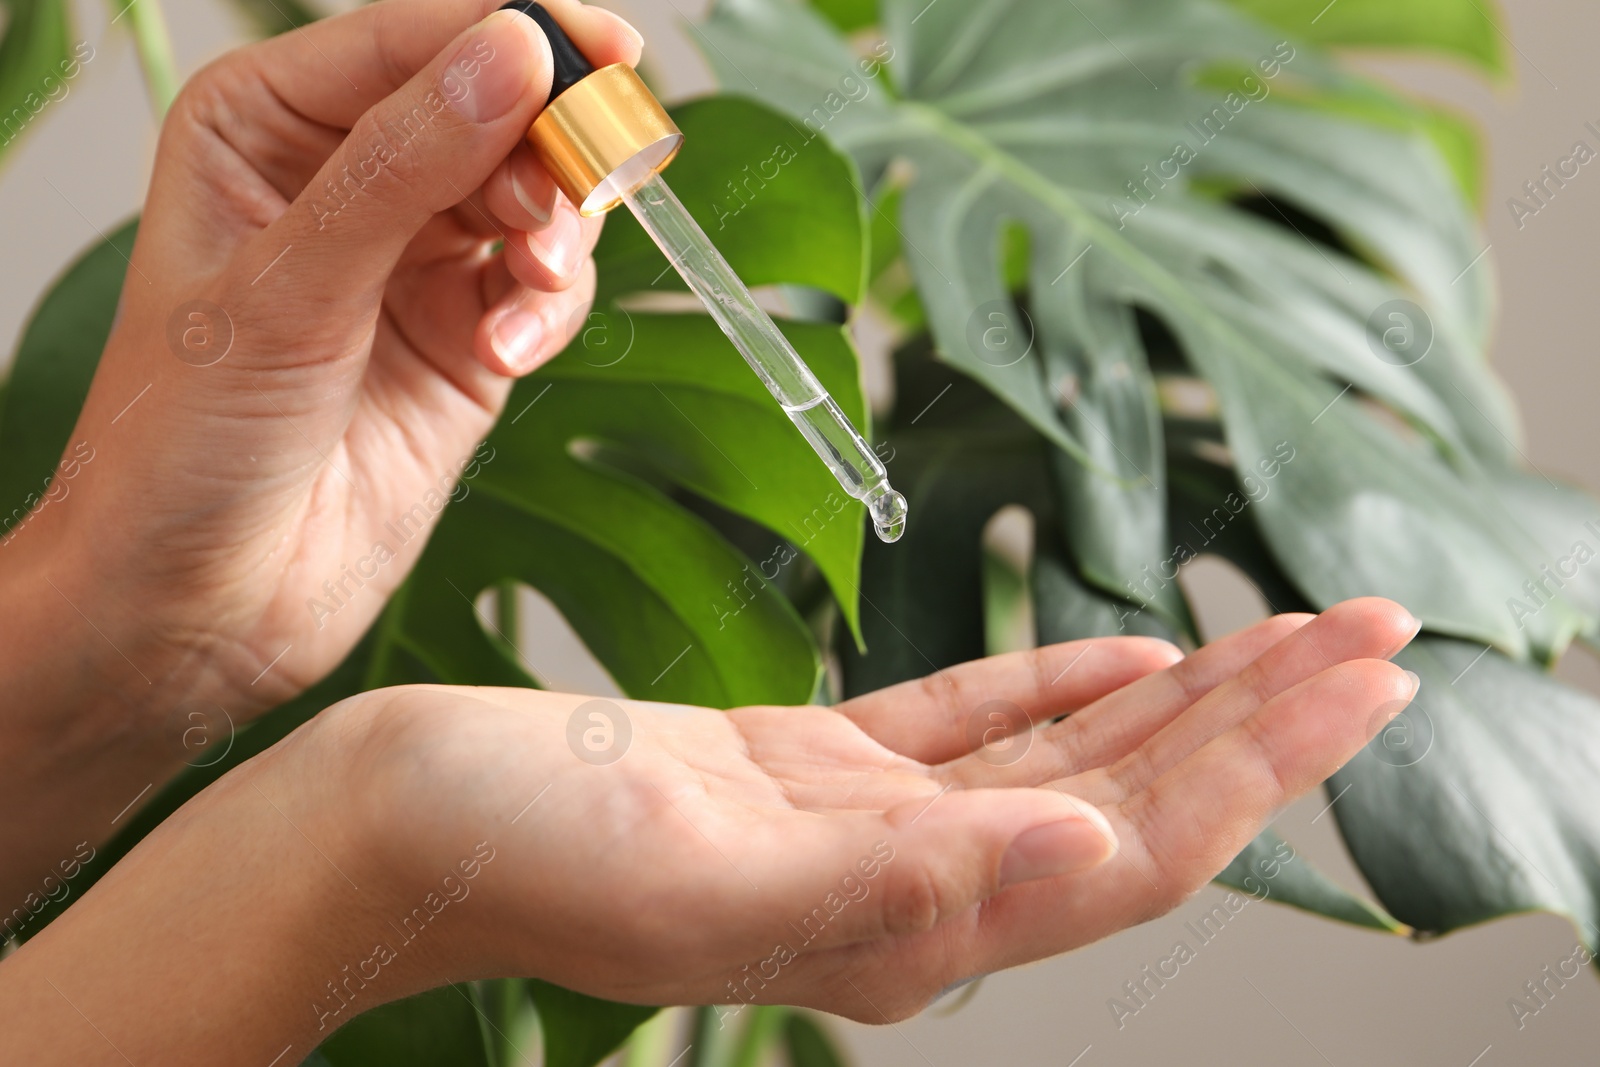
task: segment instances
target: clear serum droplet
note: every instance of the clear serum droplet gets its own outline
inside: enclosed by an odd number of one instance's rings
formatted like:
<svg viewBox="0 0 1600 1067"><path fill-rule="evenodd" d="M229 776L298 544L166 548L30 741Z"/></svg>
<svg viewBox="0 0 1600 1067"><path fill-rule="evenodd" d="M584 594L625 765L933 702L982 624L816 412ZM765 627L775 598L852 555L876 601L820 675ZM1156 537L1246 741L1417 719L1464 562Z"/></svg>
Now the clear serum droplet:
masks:
<svg viewBox="0 0 1600 1067"><path fill-rule="evenodd" d="M884 481L883 491L869 501L868 507L876 535L882 542L891 544L899 540L904 533L909 509L905 497L889 488Z"/></svg>

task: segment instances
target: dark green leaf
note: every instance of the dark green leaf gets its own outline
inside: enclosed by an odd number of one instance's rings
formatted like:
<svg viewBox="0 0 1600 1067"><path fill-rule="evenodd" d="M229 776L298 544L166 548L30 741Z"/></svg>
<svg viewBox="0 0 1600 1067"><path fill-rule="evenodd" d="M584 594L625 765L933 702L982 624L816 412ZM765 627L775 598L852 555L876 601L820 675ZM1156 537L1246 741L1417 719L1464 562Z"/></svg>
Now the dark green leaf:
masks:
<svg viewBox="0 0 1600 1067"><path fill-rule="evenodd" d="M1324 44L1435 51L1467 62L1495 75L1506 73L1504 40L1495 0L1408 0L1403 4L1388 0L1340 0L1331 4L1324 0L1228 0L1237 7L1277 26L1297 38Z"/></svg>
<svg viewBox="0 0 1600 1067"><path fill-rule="evenodd" d="M50 289L31 318L17 350L0 415L0 502L6 509L4 526L9 527L26 515L30 495L40 496L65 450L111 328L137 227L137 219L125 224L78 259Z"/></svg>
<svg viewBox="0 0 1600 1067"><path fill-rule="evenodd" d="M861 298L867 266L866 221L854 164L810 129L749 100L724 96L700 100L672 109L672 117L686 137L684 149L663 176L741 278L751 287L781 284L814 287L853 304ZM647 235L621 210L611 216L595 256L600 265L598 305L613 297L648 290L683 291L686 287Z"/></svg>
<svg viewBox="0 0 1600 1067"><path fill-rule="evenodd" d="M1600 701L1480 645L1424 636L1397 657L1397 663L1419 675L1422 684L1413 706L1380 730L1372 743L1329 782L1330 789L1344 792L1333 809L1352 854L1383 904L1396 918L1422 932L1438 934L1521 911L1546 910L1570 917L1590 950L1600 949L1600 827L1592 797L1600 772Z"/></svg>
<svg viewBox="0 0 1600 1067"><path fill-rule="evenodd" d="M1032 582L1038 643L1043 645L1108 635L1146 636L1179 643L1181 633L1152 611L1144 610L1141 605L1111 596L1087 585L1046 528L1037 537Z"/></svg>
<svg viewBox="0 0 1600 1067"><path fill-rule="evenodd" d="M1481 208L1484 194L1483 155L1478 128L1471 118L1448 108L1402 97L1378 82L1353 79L1345 86L1298 93L1295 87L1285 86L1278 99L1330 114L1426 137L1445 161L1467 201Z"/></svg>
<svg viewBox="0 0 1600 1067"><path fill-rule="evenodd" d="M482 1018L467 986L451 985L387 1004L359 1015L339 1029L319 1050L332 1067L498 1067L490 1058L481 1035Z"/></svg>
<svg viewBox="0 0 1600 1067"><path fill-rule="evenodd" d="M870 606L863 620L871 651L861 658L842 648L848 694L866 692L984 655L981 541L985 524L1003 505L1018 504L1034 513L1036 529L1032 585L1040 645L1119 633L1177 639L1180 635L1156 613L1090 587L1075 570L1061 548L1059 485L1050 478L1047 442L1013 414L964 384L950 391L914 431L891 433L891 472L916 495L922 519L892 548L869 546L864 574L864 599ZM1261 576L1268 595L1287 599L1249 520L1221 505L1224 498L1246 499L1229 470L1181 454L1175 459L1171 511L1182 547L1169 550L1165 559L1177 563L1210 552L1251 565ZM1275 835L1254 842L1218 879L1261 897L1267 881L1266 898L1357 925L1392 931L1399 926L1375 907L1339 887L1301 856L1283 865ZM919 400L916 359L904 352L900 360L902 397ZM1254 865L1275 858L1281 862L1269 880ZM1158 584L1169 567L1148 571L1141 580ZM1299 609L1299 601L1288 601L1285 610ZM1254 871L1257 884L1242 881ZM936 376L919 388L937 385Z"/></svg>
<svg viewBox="0 0 1600 1067"><path fill-rule="evenodd" d="M635 311L613 302L570 350L518 387L463 503L449 510L398 604L390 638L445 682L525 685L539 664L518 664L477 626L472 605L480 591L510 578L529 583L551 599L626 692L634 696L726 706L748 703L803 703L814 691L819 664L808 629L770 580L793 554L751 561L667 494L683 490L786 536L819 565L853 630L857 623L856 585L864 533L861 507L847 498L707 315ZM689 140L670 173L674 187L747 281L807 285L848 299L859 295L864 273L864 225L850 165L822 141L801 143L790 123L749 101L713 99L674 112ZM596 255L611 299L652 288L682 288L664 258L630 217L613 216ZM841 328L830 324L789 322L784 332L852 419L864 427L867 415L853 352ZM730 176L745 180L736 146L780 144L785 138L797 144L773 177L746 185L741 200L726 191Z"/></svg>
<svg viewBox="0 0 1600 1067"><path fill-rule="evenodd" d="M1540 566L1528 568L1519 587L1495 590L1506 595L1506 612L1520 623L1553 608L1556 596L1578 608L1590 620L1600 616L1600 567L1592 563L1600 551L1600 502L1579 489L1553 481L1541 475L1508 469L1495 477L1498 494L1521 528L1538 544Z"/></svg>
<svg viewBox="0 0 1600 1067"><path fill-rule="evenodd" d="M4 13L4 36L0 40L0 162L46 109L70 92L70 84L80 71L81 60L92 59L94 52L85 43L69 55L71 36L70 12L64 0L0 0L0 8Z"/></svg>
<svg viewBox="0 0 1600 1067"><path fill-rule="evenodd" d="M1173 449L1170 507L1175 543L1173 557L1182 560L1213 554L1234 564L1249 578L1274 612L1304 611L1307 607L1273 561L1255 526L1250 509L1273 492L1276 482L1258 470L1243 484L1231 470L1203 457L1208 443L1214 456L1217 445L1208 428L1176 423L1166 436ZM1304 857L1290 852L1293 861L1285 863L1285 841L1269 829L1257 837L1217 878L1219 882L1274 901L1351 924L1391 932L1403 932L1403 927L1378 907L1339 886Z"/></svg>
<svg viewBox="0 0 1600 1067"><path fill-rule="evenodd" d="M544 1067L593 1067L621 1046L631 1033L656 1013L658 1008L613 1003L570 991L547 983L535 981L530 984L535 1005L539 1012L544 1036Z"/></svg>
<svg viewBox="0 0 1600 1067"><path fill-rule="evenodd" d="M853 32L875 24L879 17L877 0L811 0L812 4L837 27L844 32Z"/></svg>
<svg viewBox="0 0 1600 1067"><path fill-rule="evenodd" d="M817 1021L810 1016L796 1011L788 1017L785 1032L786 1050L790 1067L845 1067L846 1061Z"/></svg>
<svg viewBox="0 0 1600 1067"><path fill-rule="evenodd" d="M1390 933L1405 933L1406 929L1379 908L1354 896L1333 882L1295 852L1279 835L1268 829L1256 838L1215 880L1259 899L1273 900L1355 925Z"/></svg>

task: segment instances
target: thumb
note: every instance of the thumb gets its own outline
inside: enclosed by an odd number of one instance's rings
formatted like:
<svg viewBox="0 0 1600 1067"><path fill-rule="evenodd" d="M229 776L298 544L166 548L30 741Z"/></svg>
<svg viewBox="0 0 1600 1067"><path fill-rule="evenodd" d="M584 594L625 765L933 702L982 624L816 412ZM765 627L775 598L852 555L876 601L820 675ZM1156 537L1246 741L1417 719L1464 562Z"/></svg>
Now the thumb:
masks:
<svg viewBox="0 0 1600 1067"><path fill-rule="evenodd" d="M883 813L853 813L825 821L819 828L825 840L810 842L796 834L781 864L804 864L787 877L763 871L761 884L785 885L787 913L803 943L791 947L808 950L925 932L1015 884L1088 870L1108 860L1117 850L1116 837L1105 817L1091 805L1055 789L964 789L906 802Z"/></svg>
<svg viewBox="0 0 1600 1067"><path fill-rule="evenodd" d="M515 11L496 11L460 35L403 86L368 110L289 209L258 237L268 251L294 246L297 269L280 273L274 287L298 289L325 307L331 296L360 301L380 292L409 243L433 216L467 199L519 143L549 95L553 66L549 45L534 21Z"/></svg>

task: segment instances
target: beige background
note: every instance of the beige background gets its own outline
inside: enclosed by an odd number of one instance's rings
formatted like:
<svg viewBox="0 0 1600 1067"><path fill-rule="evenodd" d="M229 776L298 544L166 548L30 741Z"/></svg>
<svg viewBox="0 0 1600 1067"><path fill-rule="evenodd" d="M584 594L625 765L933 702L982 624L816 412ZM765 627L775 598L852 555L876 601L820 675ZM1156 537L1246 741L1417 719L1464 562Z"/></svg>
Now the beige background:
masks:
<svg viewBox="0 0 1600 1067"><path fill-rule="evenodd" d="M1422 946L1348 929L1270 905L1250 905L1120 1032L1106 1004L1145 965L1167 955L1185 923L1207 912L1221 895L1210 889L1168 918L1055 961L987 979L970 1002L947 1017L938 1009L896 1028L841 1027L861 1063L877 1067L1018 1064L1094 1067L1180 1062L1492 1067L1593 1062L1600 984L1587 975L1569 985L1519 1032L1506 1005L1526 980L1570 953L1575 939L1567 924L1550 916L1519 917ZM1395 79L1477 115L1489 133L1491 181L1487 225L1504 300L1494 359L1526 412L1529 457L1543 469L1600 489L1594 348L1593 246L1600 235L1600 175L1587 170L1519 233L1505 203L1540 167L1566 154L1587 120L1600 120L1600 67L1593 59L1600 9L1579 1L1508 0L1506 14L1517 49L1515 83L1494 90L1446 64L1369 63ZM11 348L37 295L80 248L139 208L155 138L126 35L107 31L104 5L80 4L80 32L98 51L64 101L51 105L0 175L0 338ZM705 0L614 0L648 35L660 84L680 95L708 85L677 19L702 12ZM185 74L245 37L243 27L219 0L164 0ZM1318 797L1287 812L1277 825L1306 855L1348 885L1360 885ZM1201 563L1187 579L1207 607L1203 622L1214 635L1253 619L1259 606L1222 567ZM548 618L543 659L565 644L570 684L601 690L607 683ZM1600 692L1600 669L1568 659L1562 673Z"/></svg>

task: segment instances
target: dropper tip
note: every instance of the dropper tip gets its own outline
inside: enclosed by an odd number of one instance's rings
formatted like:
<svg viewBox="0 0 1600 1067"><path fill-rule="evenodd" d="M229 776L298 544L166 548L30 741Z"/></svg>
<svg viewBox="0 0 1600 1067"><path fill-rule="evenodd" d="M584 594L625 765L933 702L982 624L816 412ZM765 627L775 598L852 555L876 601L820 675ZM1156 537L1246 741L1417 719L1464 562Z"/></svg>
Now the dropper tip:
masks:
<svg viewBox="0 0 1600 1067"><path fill-rule="evenodd" d="M868 504L868 510L873 522L875 533L882 542L891 544L897 542L904 534L909 509L905 497L897 492L890 490L876 495Z"/></svg>

